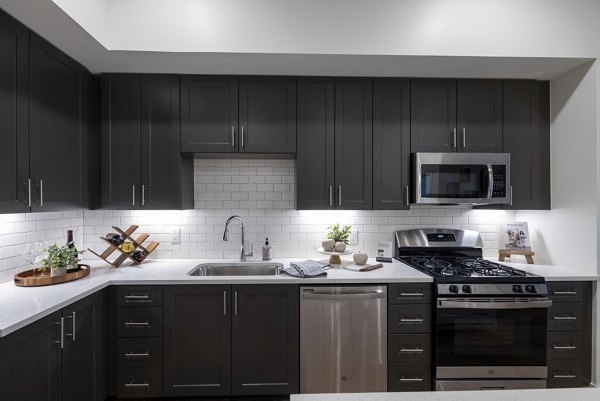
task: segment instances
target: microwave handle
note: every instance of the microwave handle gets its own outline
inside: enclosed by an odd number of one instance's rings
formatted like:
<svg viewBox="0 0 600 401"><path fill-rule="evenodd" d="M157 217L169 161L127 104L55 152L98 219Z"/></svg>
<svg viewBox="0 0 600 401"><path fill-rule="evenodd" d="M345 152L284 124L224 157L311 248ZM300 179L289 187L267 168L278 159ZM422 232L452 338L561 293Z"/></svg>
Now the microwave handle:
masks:
<svg viewBox="0 0 600 401"><path fill-rule="evenodd" d="M487 198L491 199L493 194L493 186L494 180L493 173L493 169L491 164L487 164L488 174L488 187Z"/></svg>

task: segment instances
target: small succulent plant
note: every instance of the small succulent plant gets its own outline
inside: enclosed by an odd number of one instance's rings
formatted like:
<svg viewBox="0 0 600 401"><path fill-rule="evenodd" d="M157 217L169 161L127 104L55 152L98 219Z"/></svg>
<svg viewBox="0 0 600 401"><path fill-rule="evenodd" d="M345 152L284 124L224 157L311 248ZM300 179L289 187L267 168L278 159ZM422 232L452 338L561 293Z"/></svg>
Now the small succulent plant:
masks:
<svg viewBox="0 0 600 401"><path fill-rule="evenodd" d="M342 242L348 245L352 226L344 226L342 229L339 223L334 225L329 227L328 228L327 238L335 240L337 242Z"/></svg>
<svg viewBox="0 0 600 401"><path fill-rule="evenodd" d="M79 255L84 253L86 251L78 251L76 247L71 243L61 246L54 243L43 250L43 258L41 261L42 267L54 269L71 266L79 262Z"/></svg>

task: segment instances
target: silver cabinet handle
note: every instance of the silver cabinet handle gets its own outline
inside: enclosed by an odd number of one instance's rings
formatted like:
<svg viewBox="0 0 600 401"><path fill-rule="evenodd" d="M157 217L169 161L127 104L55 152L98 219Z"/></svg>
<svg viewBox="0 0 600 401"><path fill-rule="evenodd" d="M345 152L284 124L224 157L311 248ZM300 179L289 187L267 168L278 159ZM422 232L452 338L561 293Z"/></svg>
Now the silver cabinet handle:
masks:
<svg viewBox="0 0 600 401"><path fill-rule="evenodd" d="M342 206L342 185L339 185L339 189L338 187L339 193L339 206Z"/></svg>
<svg viewBox="0 0 600 401"><path fill-rule="evenodd" d="M64 317L61 317L59 322L54 323L57 325L60 325L60 338L58 341L54 341L55 344L60 344L60 348L63 349L64 349Z"/></svg>
<svg viewBox="0 0 600 401"><path fill-rule="evenodd" d="M145 185L142 184L141 189L141 206L144 206L145 204Z"/></svg>
<svg viewBox="0 0 600 401"><path fill-rule="evenodd" d="M575 291L553 291L553 294L556 295L564 295L573 296L577 295L577 292Z"/></svg>
<svg viewBox="0 0 600 401"><path fill-rule="evenodd" d="M74 310L71 315L72 316L67 316L68 319L71 319L72 328L72 332L70 334L66 334L66 336L71 337L72 337L72 341L76 341L76 313Z"/></svg>
<svg viewBox="0 0 600 401"><path fill-rule="evenodd" d="M245 146L244 130L244 126L242 124L241 129L241 147L244 148Z"/></svg>
<svg viewBox="0 0 600 401"><path fill-rule="evenodd" d="M144 322L138 322L130 321L124 323L125 326L134 327L147 327L151 326L150 322L146 321Z"/></svg>
<svg viewBox="0 0 600 401"><path fill-rule="evenodd" d="M421 292L422 293L400 293L400 296L406 297L411 296L411 297L416 296L421 296L425 295Z"/></svg>
<svg viewBox="0 0 600 401"><path fill-rule="evenodd" d="M408 185L404 187L405 195L405 205L408 206L410 205L410 198L409 187Z"/></svg>
<svg viewBox="0 0 600 401"><path fill-rule="evenodd" d="M126 295L123 297L127 300L150 300L150 296L147 294L143 295Z"/></svg>
<svg viewBox="0 0 600 401"><path fill-rule="evenodd" d="M553 320L568 321L573 321L578 319L574 316L558 316L554 315L553 318Z"/></svg>
<svg viewBox="0 0 600 401"><path fill-rule="evenodd" d="M463 144L463 149L465 149L467 145L466 142L466 128L463 128L462 132Z"/></svg>
<svg viewBox="0 0 600 401"><path fill-rule="evenodd" d="M236 148L235 147L235 128L233 125L231 128L231 141L232 147Z"/></svg>
<svg viewBox="0 0 600 401"><path fill-rule="evenodd" d="M414 378L405 378L403 377L398 380L399 383L408 382L422 382L423 380L423 378L416 377Z"/></svg>
<svg viewBox="0 0 600 401"><path fill-rule="evenodd" d="M238 294L236 290L234 293L234 313L237 317L238 313Z"/></svg>
<svg viewBox="0 0 600 401"><path fill-rule="evenodd" d="M552 348L555 350L574 350L578 347L574 346L564 346L552 345Z"/></svg>
<svg viewBox="0 0 600 401"><path fill-rule="evenodd" d="M130 382L132 383L125 383L124 387L125 386L127 388L145 388L150 387L152 386L148 383L136 383Z"/></svg>
<svg viewBox="0 0 600 401"><path fill-rule="evenodd" d="M333 206L333 187L331 184L329 187L329 206Z"/></svg>
<svg viewBox="0 0 600 401"><path fill-rule="evenodd" d="M453 144L452 146L456 151L457 147L457 130L455 127L453 130Z"/></svg>
<svg viewBox="0 0 600 401"><path fill-rule="evenodd" d="M132 206L135 206L135 185L136 184L132 185Z"/></svg>
<svg viewBox="0 0 600 401"><path fill-rule="evenodd" d="M32 201L31 184L31 180L32 179L28 178L28 206L31 207L32 205Z"/></svg>
<svg viewBox="0 0 600 401"><path fill-rule="evenodd" d="M513 188L514 187L510 186L510 206L514 205L513 204Z"/></svg>
<svg viewBox="0 0 600 401"><path fill-rule="evenodd" d="M422 348L401 348L399 352L400 353L421 353L425 350Z"/></svg>
<svg viewBox="0 0 600 401"><path fill-rule="evenodd" d="M40 179L40 207L43 207L43 181L44 180Z"/></svg>
<svg viewBox="0 0 600 401"><path fill-rule="evenodd" d="M568 374L553 374L553 378L562 379L571 379L576 378L576 375Z"/></svg>
<svg viewBox="0 0 600 401"><path fill-rule="evenodd" d="M401 323L414 322L421 323L419 322L424 322L424 319L420 318L401 318L400 321Z"/></svg>
<svg viewBox="0 0 600 401"><path fill-rule="evenodd" d="M130 352L126 353L123 355L127 358L147 358L151 356L150 352L147 351L142 353Z"/></svg>
<svg viewBox="0 0 600 401"><path fill-rule="evenodd" d="M226 296L227 298L227 292L225 291L223 291L223 315L226 316L227 314L227 301Z"/></svg>

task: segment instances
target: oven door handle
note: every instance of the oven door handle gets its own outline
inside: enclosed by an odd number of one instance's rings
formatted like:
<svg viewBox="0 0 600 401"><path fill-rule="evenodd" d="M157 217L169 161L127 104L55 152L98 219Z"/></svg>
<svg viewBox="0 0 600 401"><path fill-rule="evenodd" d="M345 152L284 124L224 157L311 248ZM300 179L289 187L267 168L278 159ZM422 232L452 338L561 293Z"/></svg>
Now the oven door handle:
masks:
<svg viewBox="0 0 600 401"><path fill-rule="evenodd" d="M438 309L521 309L544 308L548 308L552 306L552 300L544 300L525 302L484 302L462 301L458 301L438 300Z"/></svg>

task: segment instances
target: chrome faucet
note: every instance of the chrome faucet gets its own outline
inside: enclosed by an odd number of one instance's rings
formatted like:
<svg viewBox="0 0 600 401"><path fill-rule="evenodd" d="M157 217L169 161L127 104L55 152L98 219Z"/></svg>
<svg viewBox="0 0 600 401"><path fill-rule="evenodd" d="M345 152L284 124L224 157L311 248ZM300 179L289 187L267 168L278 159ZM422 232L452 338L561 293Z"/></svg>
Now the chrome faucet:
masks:
<svg viewBox="0 0 600 401"><path fill-rule="evenodd" d="M224 231L223 236L223 241L228 241L229 233L229 225L231 221L235 219L239 220L241 227L241 245L240 262L245 262L247 256L253 257L253 251L252 242L250 245L251 250L248 254L245 250L244 222L240 216L234 215L229 218L226 222Z"/></svg>

